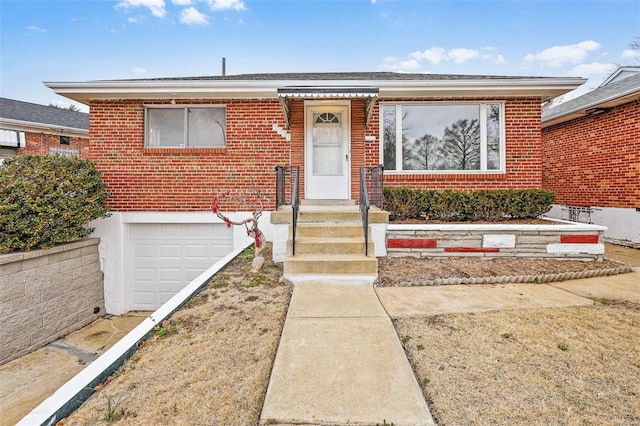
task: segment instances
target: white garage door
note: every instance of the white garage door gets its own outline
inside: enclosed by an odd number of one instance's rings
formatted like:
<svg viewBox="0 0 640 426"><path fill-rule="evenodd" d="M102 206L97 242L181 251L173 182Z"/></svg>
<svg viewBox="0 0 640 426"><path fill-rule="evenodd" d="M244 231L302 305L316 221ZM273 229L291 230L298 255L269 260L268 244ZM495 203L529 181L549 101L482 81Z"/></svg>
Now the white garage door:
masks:
<svg viewBox="0 0 640 426"><path fill-rule="evenodd" d="M130 310L155 310L188 284L192 280L216 262L232 251L233 239L232 230L224 224L196 224L173 223L169 224L131 224L129 228L129 246Z"/></svg>

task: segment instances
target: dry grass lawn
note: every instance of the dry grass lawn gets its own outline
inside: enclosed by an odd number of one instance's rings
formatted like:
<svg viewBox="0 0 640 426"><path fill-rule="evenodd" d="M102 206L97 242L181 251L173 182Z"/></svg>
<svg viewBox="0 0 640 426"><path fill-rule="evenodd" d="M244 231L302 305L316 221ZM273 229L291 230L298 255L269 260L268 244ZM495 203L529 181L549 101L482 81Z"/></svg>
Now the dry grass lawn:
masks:
<svg viewBox="0 0 640 426"><path fill-rule="evenodd" d="M459 314L394 320L397 329L437 423L443 425L640 425L640 306L632 303L609 302L588 307L507 311L472 314Z"/></svg>
<svg viewBox="0 0 640 426"><path fill-rule="evenodd" d="M277 284L282 272L281 267L267 260L262 272L252 277L247 276L253 254L249 249L217 275L208 286L164 324L147 343L114 374L113 378L65 421L64 425L98 425L114 423L124 425L250 425L258 422L292 290L289 286ZM265 254L265 259L270 259L270 252Z"/></svg>

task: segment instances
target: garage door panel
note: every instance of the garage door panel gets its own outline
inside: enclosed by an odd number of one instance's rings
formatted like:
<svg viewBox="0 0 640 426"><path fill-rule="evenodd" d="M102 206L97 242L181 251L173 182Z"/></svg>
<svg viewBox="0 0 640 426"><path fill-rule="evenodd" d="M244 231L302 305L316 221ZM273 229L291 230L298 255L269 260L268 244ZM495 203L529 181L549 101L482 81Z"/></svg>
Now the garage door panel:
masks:
<svg viewBox="0 0 640 426"><path fill-rule="evenodd" d="M186 247L186 256L191 259L206 259L209 255L209 246L206 244L188 244Z"/></svg>
<svg viewBox="0 0 640 426"><path fill-rule="evenodd" d="M156 246L152 244L136 244L133 246L132 255L135 257L140 259L145 258L151 259L155 259L156 255Z"/></svg>
<svg viewBox="0 0 640 426"><path fill-rule="evenodd" d="M231 252L233 248L233 233L231 228L227 228L225 224L182 224L178 223L162 224L136 224L129 225L129 236L130 257L127 269L129 278L131 309L156 309L217 261Z"/></svg>
<svg viewBox="0 0 640 426"><path fill-rule="evenodd" d="M156 268L146 268L136 267L133 271L133 279L141 283L146 282L156 282Z"/></svg>
<svg viewBox="0 0 640 426"><path fill-rule="evenodd" d="M182 245L178 244L160 244L159 249L159 258L168 260L173 259L180 259L183 257L182 250Z"/></svg>

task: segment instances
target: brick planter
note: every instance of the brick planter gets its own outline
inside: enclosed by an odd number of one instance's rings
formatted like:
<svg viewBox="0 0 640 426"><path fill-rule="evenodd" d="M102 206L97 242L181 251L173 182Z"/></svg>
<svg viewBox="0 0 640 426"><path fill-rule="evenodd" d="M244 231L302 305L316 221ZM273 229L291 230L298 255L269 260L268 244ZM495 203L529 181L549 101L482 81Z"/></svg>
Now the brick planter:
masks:
<svg viewBox="0 0 640 426"><path fill-rule="evenodd" d="M100 269L98 250L99 239L92 238L58 246L49 249L0 255L0 365L25 355L53 341L94 321L98 315L104 313L103 275ZM99 314L93 313L99 307Z"/></svg>
<svg viewBox="0 0 640 426"><path fill-rule="evenodd" d="M543 225L481 224L419 224L415 225L391 224L387 225L387 255L391 257L413 256L418 257L451 257L468 256L493 258L504 257L570 259L581 260L602 260L604 253L603 234L605 227L557 220L557 224Z"/></svg>

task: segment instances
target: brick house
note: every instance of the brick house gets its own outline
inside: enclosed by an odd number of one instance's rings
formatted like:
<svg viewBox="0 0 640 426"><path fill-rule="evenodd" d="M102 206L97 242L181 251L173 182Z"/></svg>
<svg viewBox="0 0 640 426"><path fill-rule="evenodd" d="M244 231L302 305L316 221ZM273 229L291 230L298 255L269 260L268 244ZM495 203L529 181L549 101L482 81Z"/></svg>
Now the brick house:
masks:
<svg viewBox="0 0 640 426"><path fill-rule="evenodd" d="M16 155L44 155L57 154L77 156L81 158L86 158L88 154L89 138L89 114L5 98L0 98L0 159Z"/></svg>
<svg viewBox="0 0 640 426"><path fill-rule="evenodd" d="M556 204L549 214L554 217L597 224L606 226L605 238L617 242L634 245L640 244L640 67L620 67L598 88L582 96L544 111L542 117L543 159L543 186L558 193Z"/></svg>
<svg viewBox="0 0 640 426"><path fill-rule="evenodd" d="M360 166L385 165L385 185L406 185L462 189L487 188L542 188L541 103L578 87L585 80L573 78L472 76L376 72L368 73L322 73L254 74L210 77L44 83L59 94L91 106L89 159L95 161L109 187L114 216L96 225L104 268L106 309L112 314L134 309L151 309L160 304L206 267L246 239L245 231L236 227L229 229L208 211L214 193L231 194L222 198L222 209L239 217L263 200L265 211L263 228L270 239L269 211L275 209L275 165L301 166L301 197L308 199L358 199ZM244 195L245 201L239 204L235 195Z"/></svg>

